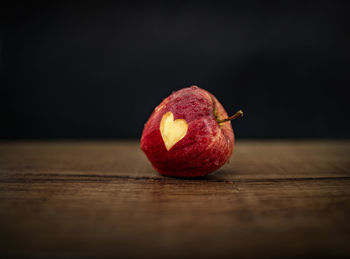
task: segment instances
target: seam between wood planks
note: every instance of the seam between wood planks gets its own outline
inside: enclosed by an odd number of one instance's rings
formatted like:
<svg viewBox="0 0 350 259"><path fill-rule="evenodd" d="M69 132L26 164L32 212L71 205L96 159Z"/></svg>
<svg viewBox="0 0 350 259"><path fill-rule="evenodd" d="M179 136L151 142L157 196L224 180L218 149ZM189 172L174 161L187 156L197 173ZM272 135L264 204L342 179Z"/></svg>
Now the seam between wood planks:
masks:
<svg viewBox="0 0 350 259"><path fill-rule="evenodd" d="M118 175L110 175L88 174L26 174L27 177L15 177L17 176L0 179L0 183L30 182L97 182L104 182L116 180L137 180L167 182L176 181L187 182L191 181L196 182L220 182L224 183L239 182L254 182L258 183L261 182L279 182L302 181L308 181L345 180L350 180L350 176L332 177L313 177L291 178L275 178L267 179L269 178L257 179L217 179L197 178L185 178L165 177L161 178L157 177L138 177ZM94 178L92 179L83 179L85 178Z"/></svg>

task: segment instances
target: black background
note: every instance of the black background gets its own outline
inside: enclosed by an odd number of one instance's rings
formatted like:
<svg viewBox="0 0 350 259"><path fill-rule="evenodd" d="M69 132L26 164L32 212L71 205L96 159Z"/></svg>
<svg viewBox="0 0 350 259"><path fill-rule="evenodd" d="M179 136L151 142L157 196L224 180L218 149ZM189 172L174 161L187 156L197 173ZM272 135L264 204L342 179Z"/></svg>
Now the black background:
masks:
<svg viewBox="0 0 350 259"><path fill-rule="evenodd" d="M210 91L219 99L230 114L242 108L246 117L232 122L237 138L350 138L348 101L349 97L350 48L349 17L348 6L337 2L330 1L296 4L283 3L268 5L262 1L237 4L226 2L187 2L159 3L71 4L59 3L31 8L27 6L2 8L0 39L1 75L1 118L0 137L5 139L16 138L139 138L144 124L153 109L174 90L195 84Z"/></svg>

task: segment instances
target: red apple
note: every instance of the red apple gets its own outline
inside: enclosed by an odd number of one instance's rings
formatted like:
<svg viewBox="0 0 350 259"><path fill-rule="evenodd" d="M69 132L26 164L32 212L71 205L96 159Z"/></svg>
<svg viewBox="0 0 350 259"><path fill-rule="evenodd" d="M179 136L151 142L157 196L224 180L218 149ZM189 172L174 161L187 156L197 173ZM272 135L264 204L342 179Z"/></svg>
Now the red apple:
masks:
<svg viewBox="0 0 350 259"><path fill-rule="evenodd" d="M243 112L239 111L234 115L229 117L220 102L209 92L196 86L191 86L172 93L157 106L146 123L144 127L141 139L141 148L144 152L155 169L162 175L184 177L194 177L206 175L218 169L228 162L234 148L234 135L230 121L235 118L242 116Z"/></svg>

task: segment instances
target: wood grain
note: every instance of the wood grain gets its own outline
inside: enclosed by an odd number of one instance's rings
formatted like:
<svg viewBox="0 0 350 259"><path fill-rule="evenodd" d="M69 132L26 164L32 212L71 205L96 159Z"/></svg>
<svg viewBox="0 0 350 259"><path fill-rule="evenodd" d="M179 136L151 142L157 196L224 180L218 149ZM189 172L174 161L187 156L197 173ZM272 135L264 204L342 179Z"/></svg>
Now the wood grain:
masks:
<svg viewBox="0 0 350 259"><path fill-rule="evenodd" d="M259 257L350 257L350 141L238 141L230 163L217 172L207 177L191 180L163 177L154 171L140 150L137 141L53 141L49 142L0 142L0 251L3 257L70 258L149 257L157 258L200 257L206 258Z"/></svg>

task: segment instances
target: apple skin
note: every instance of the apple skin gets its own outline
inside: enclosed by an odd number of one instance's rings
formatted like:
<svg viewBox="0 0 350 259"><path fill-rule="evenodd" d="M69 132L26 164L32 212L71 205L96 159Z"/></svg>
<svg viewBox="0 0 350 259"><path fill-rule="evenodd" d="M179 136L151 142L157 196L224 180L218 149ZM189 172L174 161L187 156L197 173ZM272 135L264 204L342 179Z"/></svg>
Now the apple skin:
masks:
<svg viewBox="0 0 350 259"><path fill-rule="evenodd" d="M228 117L226 111L217 99L209 92L196 86L192 86L174 92L157 106L146 123L144 127L141 139L141 148L155 169L162 175L180 177L194 177L203 176L215 171L228 162L234 148L234 133L230 121L224 122L219 124L216 119L224 119ZM185 119L189 127L184 137L168 150L166 148L159 129L161 120L164 114L169 111L173 113L175 119Z"/></svg>

